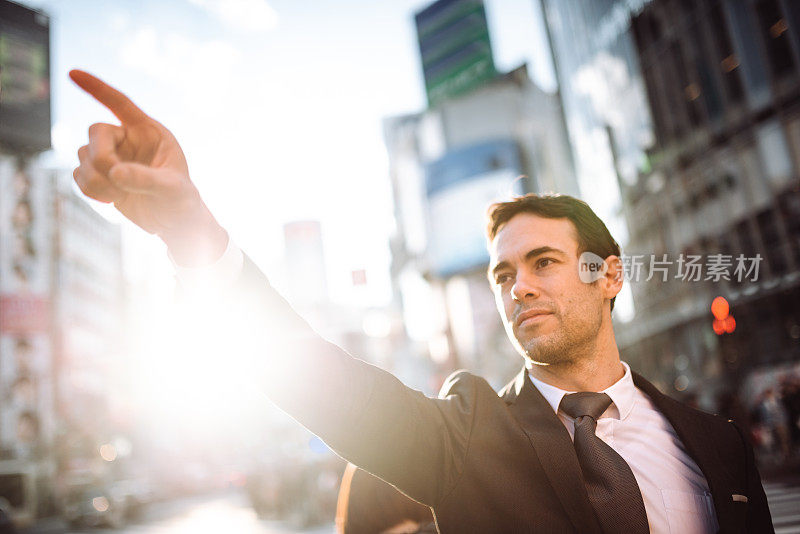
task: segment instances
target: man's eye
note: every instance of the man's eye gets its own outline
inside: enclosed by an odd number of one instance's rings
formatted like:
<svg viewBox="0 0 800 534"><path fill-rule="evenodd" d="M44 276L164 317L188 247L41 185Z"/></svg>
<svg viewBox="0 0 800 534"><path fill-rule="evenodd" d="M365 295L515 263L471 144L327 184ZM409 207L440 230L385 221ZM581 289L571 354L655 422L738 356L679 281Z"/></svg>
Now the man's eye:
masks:
<svg viewBox="0 0 800 534"><path fill-rule="evenodd" d="M551 258L541 258L537 263L537 267L544 267L555 261Z"/></svg>
<svg viewBox="0 0 800 534"><path fill-rule="evenodd" d="M511 280L511 276L507 274L502 274L497 276L495 281L497 285L502 285L507 282Z"/></svg>

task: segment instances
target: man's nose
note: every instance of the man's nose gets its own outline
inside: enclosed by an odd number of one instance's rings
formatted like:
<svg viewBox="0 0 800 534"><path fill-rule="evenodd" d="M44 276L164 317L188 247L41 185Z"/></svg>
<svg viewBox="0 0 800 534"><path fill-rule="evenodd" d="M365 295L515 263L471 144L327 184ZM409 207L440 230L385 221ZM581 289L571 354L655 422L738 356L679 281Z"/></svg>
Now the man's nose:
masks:
<svg viewBox="0 0 800 534"><path fill-rule="evenodd" d="M511 293L513 300L521 302L528 299L540 297L540 291L535 282L535 277L533 276L520 273L517 277L515 282L511 289Z"/></svg>

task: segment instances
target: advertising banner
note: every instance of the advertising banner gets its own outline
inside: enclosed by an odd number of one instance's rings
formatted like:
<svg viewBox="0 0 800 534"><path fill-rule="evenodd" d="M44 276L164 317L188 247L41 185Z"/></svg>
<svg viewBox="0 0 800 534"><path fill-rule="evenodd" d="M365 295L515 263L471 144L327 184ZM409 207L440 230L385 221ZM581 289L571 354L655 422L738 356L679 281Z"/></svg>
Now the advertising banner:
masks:
<svg viewBox="0 0 800 534"><path fill-rule="evenodd" d="M428 201L429 237L427 255L434 274L440 277L446 277L478 267L488 263L485 234L486 224L486 209L492 202L509 199L513 196L525 193L524 182L521 178L521 166L518 146L514 140L495 140L448 152L444 157L428 165L426 169L426 186Z"/></svg>

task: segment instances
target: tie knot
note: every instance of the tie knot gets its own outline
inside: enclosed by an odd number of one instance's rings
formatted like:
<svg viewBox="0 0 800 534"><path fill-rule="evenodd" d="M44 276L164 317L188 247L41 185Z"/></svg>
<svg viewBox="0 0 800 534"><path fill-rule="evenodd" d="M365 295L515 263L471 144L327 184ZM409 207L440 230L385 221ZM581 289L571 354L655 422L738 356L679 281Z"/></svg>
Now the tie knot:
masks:
<svg viewBox="0 0 800 534"><path fill-rule="evenodd" d="M589 416L596 420L601 416L612 402L611 398L606 393L584 392L580 392L572 394L568 394L563 397L559 407L571 417L576 418L585 416Z"/></svg>

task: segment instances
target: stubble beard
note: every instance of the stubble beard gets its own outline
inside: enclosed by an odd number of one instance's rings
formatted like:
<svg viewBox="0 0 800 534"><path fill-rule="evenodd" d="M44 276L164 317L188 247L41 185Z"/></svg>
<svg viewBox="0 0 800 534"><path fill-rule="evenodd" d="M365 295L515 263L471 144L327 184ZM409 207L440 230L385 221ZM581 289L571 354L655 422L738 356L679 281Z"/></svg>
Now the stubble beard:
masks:
<svg viewBox="0 0 800 534"><path fill-rule="evenodd" d="M516 339L526 358L536 365L559 366L568 366L593 355L595 342L602 322L601 312L585 310L575 314L575 318L565 321L561 314L554 314L554 318L558 321L559 325L556 329L546 334L536 336L535 330L528 339L521 339L516 333Z"/></svg>

